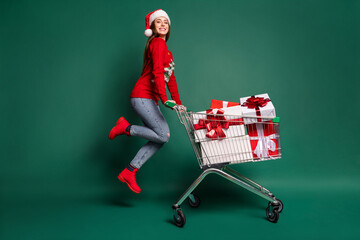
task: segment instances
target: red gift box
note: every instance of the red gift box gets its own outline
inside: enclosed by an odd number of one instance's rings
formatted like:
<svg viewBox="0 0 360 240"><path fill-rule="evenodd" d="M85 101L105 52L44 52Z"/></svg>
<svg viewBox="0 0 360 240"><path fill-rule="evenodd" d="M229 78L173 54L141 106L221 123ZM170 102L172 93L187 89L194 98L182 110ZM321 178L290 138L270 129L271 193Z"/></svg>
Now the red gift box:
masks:
<svg viewBox="0 0 360 240"><path fill-rule="evenodd" d="M211 103L211 107L209 108L214 109L226 108L240 105L240 103L232 102L225 101L212 99Z"/></svg>
<svg viewBox="0 0 360 240"><path fill-rule="evenodd" d="M246 126L248 134L250 137L250 142L253 154L254 160L273 159L280 158L279 154L279 150L277 138L275 131L274 125L272 121L265 123L259 123L247 124Z"/></svg>

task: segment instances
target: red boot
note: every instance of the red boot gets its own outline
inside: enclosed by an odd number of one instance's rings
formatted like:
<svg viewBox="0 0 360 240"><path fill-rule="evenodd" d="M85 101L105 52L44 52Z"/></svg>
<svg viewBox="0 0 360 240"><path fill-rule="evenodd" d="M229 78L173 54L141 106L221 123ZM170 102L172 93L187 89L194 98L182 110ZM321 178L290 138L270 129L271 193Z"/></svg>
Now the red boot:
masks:
<svg viewBox="0 0 360 240"><path fill-rule="evenodd" d="M118 178L121 182L125 182L132 191L136 193L140 193L141 191L140 187L137 185L136 180L135 174L138 172L138 169L133 169L135 170L131 171L126 168L118 175Z"/></svg>
<svg viewBox="0 0 360 240"><path fill-rule="evenodd" d="M124 117L120 117L117 122L117 125L112 128L109 134L109 138L112 140L113 139L117 136L120 135L125 134L129 136L130 136L130 133L126 131L126 128L130 125Z"/></svg>

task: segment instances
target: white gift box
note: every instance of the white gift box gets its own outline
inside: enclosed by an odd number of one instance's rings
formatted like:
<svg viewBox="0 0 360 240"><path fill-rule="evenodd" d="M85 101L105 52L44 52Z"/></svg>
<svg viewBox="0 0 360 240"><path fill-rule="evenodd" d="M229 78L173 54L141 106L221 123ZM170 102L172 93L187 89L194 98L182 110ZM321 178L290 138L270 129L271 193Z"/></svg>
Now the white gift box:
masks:
<svg viewBox="0 0 360 240"><path fill-rule="evenodd" d="M258 109L260 112L261 116L272 117L272 118L276 117L276 114L274 106L271 101L268 101L264 107L259 107ZM253 96L251 96L246 97L240 98L241 108L242 115L247 116L257 116L256 111L257 113L257 109L253 108L248 108L247 106L243 106L246 101ZM248 118L244 117L244 120L245 124L255 123L257 122L257 118ZM255 98L260 97L267 99L266 98L270 99L267 93L264 94L254 95ZM272 120L267 118L268 119L262 119L262 121L267 121Z"/></svg>
<svg viewBox="0 0 360 240"><path fill-rule="evenodd" d="M216 115L219 110L223 110L224 112L223 116L224 115L234 115L236 118L236 115L242 115L242 107L240 106L233 106L233 107L217 109L212 109L214 115L215 113ZM197 112L198 114L199 115L195 114L197 116L192 120L194 120L194 124L197 124L200 118L201 119L205 119L206 117L206 115L204 115L208 112L204 111L200 111L202 112Z"/></svg>
<svg viewBox="0 0 360 240"><path fill-rule="evenodd" d="M201 152L202 152L203 164L206 165L208 161L212 164L225 163L229 163L253 162L253 156L249 138L250 136L246 135L241 137L229 138L220 140L216 140L204 142L200 142Z"/></svg>
<svg viewBox="0 0 360 240"><path fill-rule="evenodd" d="M223 128L223 132L224 132L226 136L225 138L235 137L240 136L244 136L245 134L245 129L244 125L236 125L232 126L229 126L228 130ZM208 133L207 129L202 129L194 131L194 134L195 142L199 142L211 140L211 138L206 137L207 132Z"/></svg>
<svg viewBox="0 0 360 240"><path fill-rule="evenodd" d="M225 119L226 120L208 120L211 121L219 121L219 123L223 123L223 122L241 118L240 117L236 115L241 115L241 107L239 106L233 106L235 107L225 108L221 108L225 112L222 114L217 115L220 116L224 115ZM226 138L229 137L244 136L245 134L245 129L244 125L230 125L228 129L222 128L222 129L226 136ZM195 130L194 133L195 142L199 142L205 140L209 140L210 138L206 137L207 132L209 131L205 128L203 129ZM193 117L193 122L194 124L198 124L200 119L207 120L206 110L201 112L198 112L198 114L194 114ZM217 114L220 109L212 109L213 113L213 114Z"/></svg>

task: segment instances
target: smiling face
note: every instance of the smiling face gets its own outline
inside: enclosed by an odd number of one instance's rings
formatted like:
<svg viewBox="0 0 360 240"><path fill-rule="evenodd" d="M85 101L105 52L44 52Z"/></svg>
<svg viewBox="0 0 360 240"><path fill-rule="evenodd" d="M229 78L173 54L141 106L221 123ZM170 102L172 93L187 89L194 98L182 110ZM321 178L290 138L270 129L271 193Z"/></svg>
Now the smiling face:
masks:
<svg viewBox="0 0 360 240"><path fill-rule="evenodd" d="M161 36L159 37L165 38L167 33L168 33L169 29L169 22L167 18L165 17L159 17L155 19L154 22L156 30L156 32Z"/></svg>

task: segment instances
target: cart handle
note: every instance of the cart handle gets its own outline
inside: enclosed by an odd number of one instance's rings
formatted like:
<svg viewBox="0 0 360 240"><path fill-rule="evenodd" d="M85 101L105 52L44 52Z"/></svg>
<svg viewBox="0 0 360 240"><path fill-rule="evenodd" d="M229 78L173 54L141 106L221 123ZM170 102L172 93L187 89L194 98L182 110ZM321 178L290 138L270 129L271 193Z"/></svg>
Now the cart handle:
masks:
<svg viewBox="0 0 360 240"><path fill-rule="evenodd" d="M280 117L277 117L273 118L272 122L275 123L280 123Z"/></svg>
<svg viewBox="0 0 360 240"><path fill-rule="evenodd" d="M178 117L180 121L180 123L184 125L184 122L183 118L185 118L184 113L181 114L179 110L179 108L177 104L172 102L166 102L165 105L170 108L176 111Z"/></svg>
<svg viewBox="0 0 360 240"><path fill-rule="evenodd" d="M170 102L165 102L165 106L166 106L173 109L174 110L180 110L180 106L179 108L180 105L177 104L169 101ZM188 108L186 111L190 111Z"/></svg>
<svg viewBox="0 0 360 240"><path fill-rule="evenodd" d="M172 108L174 108L177 104L169 101L165 103L166 106Z"/></svg>

